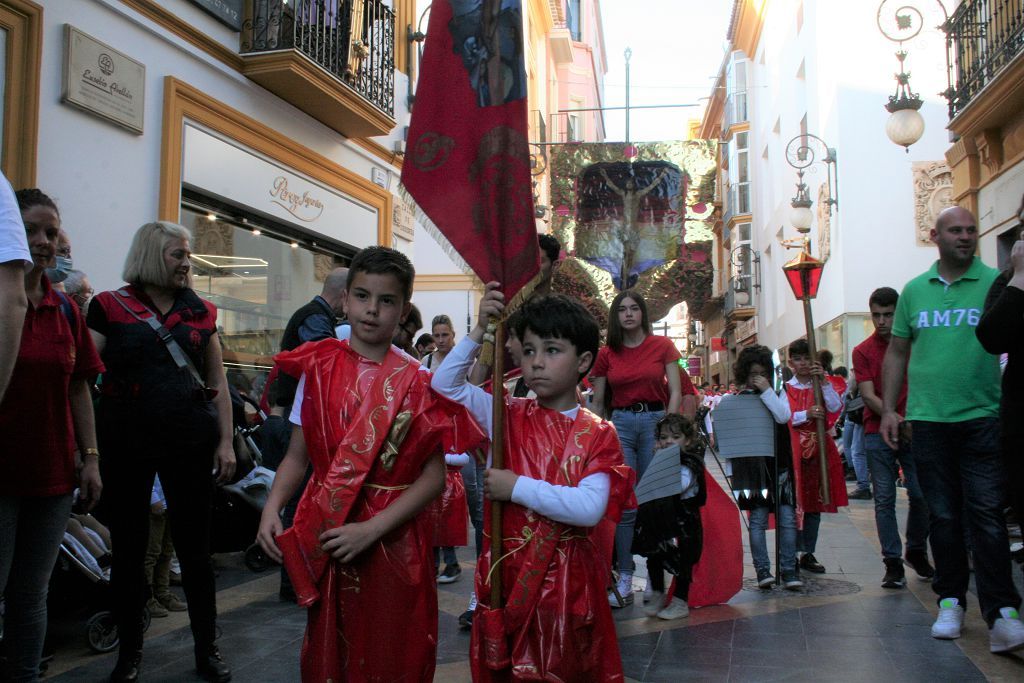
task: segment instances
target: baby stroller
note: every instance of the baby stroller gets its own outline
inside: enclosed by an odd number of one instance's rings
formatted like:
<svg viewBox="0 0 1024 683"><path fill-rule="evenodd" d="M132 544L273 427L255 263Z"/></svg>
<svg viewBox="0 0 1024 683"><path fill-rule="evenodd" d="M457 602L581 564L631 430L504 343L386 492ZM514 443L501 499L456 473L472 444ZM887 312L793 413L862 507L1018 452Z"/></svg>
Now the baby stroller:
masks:
<svg viewBox="0 0 1024 683"><path fill-rule="evenodd" d="M259 528L261 514L274 479L274 472L262 466L262 455L257 442L258 431L266 416L255 401L231 388L234 420L234 449L237 462L235 482L217 487L214 497L212 533L212 550L221 553L245 551L245 564L252 572L262 572L271 566L272 562L254 541ZM245 417L244 407L247 403L255 409L259 419L251 425Z"/></svg>
<svg viewBox="0 0 1024 683"><path fill-rule="evenodd" d="M51 577L48 604L49 614L80 614L85 617L85 634L90 648L97 653L106 653L116 649L119 641L114 615L109 609L110 597L109 568L101 568L94 557L69 533L65 533L60 549L56 566ZM145 609L143 630L148 630L150 623L150 613Z"/></svg>

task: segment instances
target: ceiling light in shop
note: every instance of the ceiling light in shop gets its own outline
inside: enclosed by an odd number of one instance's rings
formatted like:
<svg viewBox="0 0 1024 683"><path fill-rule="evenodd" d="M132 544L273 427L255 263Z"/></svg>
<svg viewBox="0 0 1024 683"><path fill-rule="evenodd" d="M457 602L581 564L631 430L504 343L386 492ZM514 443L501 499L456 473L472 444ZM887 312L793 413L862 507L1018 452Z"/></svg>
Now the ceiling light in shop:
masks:
<svg viewBox="0 0 1024 683"><path fill-rule="evenodd" d="M269 262L261 258L217 255L197 254L192 254L190 258L203 266L211 268L224 269L266 268Z"/></svg>
<svg viewBox="0 0 1024 683"><path fill-rule="evenodd" d="M216 220L217 218L216 214L212 213L207 214L207 219L212 222Z"/></svg>
<svg viewBox="0 0 1024 683"><path fill-rule="evenodd" d="M300 248L299 247L299 243L294 241L291 244L291 248L296 249Z"/></svg>
<svg viewBox="0 0 1024 683"><path fill-rule="evenodd" d="M259 236L262 234L260 229L253 229L252 234L254 236Z"/></svg>

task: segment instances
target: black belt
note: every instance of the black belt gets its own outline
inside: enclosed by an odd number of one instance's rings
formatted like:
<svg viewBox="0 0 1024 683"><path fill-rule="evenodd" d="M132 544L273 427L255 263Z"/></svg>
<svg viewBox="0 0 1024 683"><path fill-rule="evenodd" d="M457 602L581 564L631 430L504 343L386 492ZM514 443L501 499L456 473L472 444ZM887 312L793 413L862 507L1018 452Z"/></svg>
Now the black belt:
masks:
<svg viewBox="0 0 1024 683"><path fill-rule="evenodd" d="M666 408L664 402L646 402L642 401L626 406L613 407L613 410L622 410L636 413L662 411Z"/></svg>

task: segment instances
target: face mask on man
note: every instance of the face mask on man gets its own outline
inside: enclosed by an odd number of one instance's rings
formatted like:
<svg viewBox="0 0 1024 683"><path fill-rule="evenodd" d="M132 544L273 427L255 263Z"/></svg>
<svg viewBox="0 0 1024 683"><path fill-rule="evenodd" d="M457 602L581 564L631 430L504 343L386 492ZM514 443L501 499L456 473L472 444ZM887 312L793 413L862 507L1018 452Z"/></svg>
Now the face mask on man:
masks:
<svg viewBox="0 0 1024 683"><path fill-rule="evenodd" d="M71 258L57 255L55 258L55 267L45 269L45 273L52 284L56 284L65 281L73 268L73 262Z"/></svg>

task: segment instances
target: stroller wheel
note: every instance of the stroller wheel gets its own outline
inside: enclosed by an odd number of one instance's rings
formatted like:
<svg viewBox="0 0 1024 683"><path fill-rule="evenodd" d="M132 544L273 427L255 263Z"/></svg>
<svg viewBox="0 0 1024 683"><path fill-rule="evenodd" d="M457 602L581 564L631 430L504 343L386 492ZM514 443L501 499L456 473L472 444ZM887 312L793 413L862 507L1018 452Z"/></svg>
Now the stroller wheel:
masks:
<svg viewBox="0 0 1024 683"><path fill-rule="evenodd" d="M102 611L92 616L86 623L88 643L91 649L98 653L105 653L110 652L117 648L119 640L117 628L111 611Z"/></svg>
<svg viewBox="0 0 1024 683"><path fill-rule="evenodd" d="M246 549L244 556L244 561L246 565L252 572L259 573L266 571L271 566L272 562L262 549L258 544L253 544Z"/></svg>

